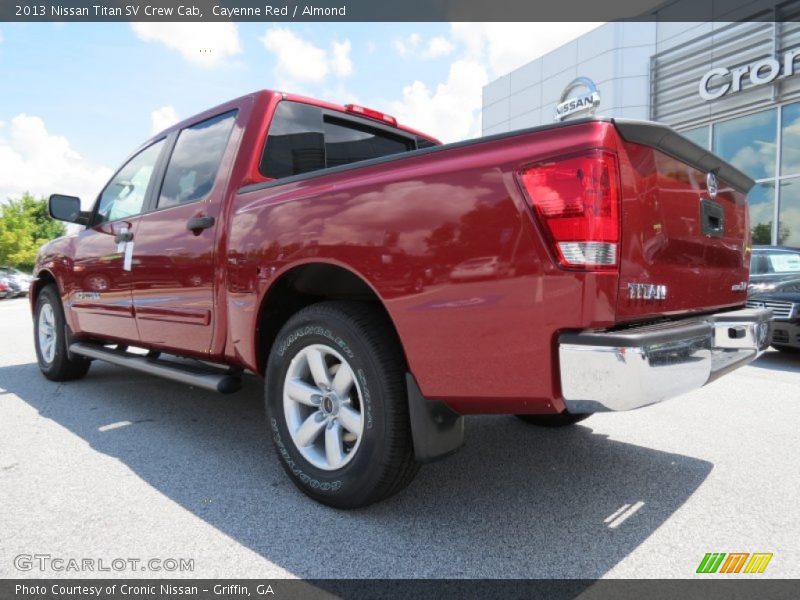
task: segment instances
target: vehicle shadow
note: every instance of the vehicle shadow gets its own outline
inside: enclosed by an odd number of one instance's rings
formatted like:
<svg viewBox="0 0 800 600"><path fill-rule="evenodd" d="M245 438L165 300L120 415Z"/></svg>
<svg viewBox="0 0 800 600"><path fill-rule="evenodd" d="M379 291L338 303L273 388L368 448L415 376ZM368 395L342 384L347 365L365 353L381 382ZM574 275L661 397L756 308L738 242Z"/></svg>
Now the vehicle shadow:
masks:
<svg viewBox="0 0 800 600"><path fill-rule="evenodd" d="M289 482L272 450L263 413L260 379L249 378L242 393L225 397L97 363L83 381L43 386L35 363L0 368L2 385L39 412L85 440L94 450L119 459L148 484L212 526L281 567L302 578L594 578L602 576L638 546L686 502L714 467L706 461L616 441L593 432L591 422L560 430L537 429L512 417L469 417L466 445L457 455L423 468L408 490L378 505L355 511L336 511L308 500ZM108 424L130 421L130 425L112 428ZM625 519L622 507L636 510Z"/></svg>
<svg viewBox="0 0 800 600"><path fill-rule="evenodd" d="M768 351L755 361L751 363L751 366L758 368L782 371L793 373L800 373L800 353L794 354L788 353L784 353L777 351Z"/></svg>

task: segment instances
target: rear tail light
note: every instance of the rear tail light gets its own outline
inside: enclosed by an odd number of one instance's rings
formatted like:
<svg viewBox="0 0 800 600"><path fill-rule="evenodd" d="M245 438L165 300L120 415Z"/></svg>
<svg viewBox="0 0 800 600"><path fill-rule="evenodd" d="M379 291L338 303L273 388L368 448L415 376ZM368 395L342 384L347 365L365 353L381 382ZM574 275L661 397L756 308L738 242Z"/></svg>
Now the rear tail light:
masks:
<svg viewBox="0 0 800 600"><path fill-rule="evenodd" d="M522 172L521 179L528 197L551 243L562 267L591 270L616 268L618 261L618 250L620 238L620 198L617 159L613 153L597 150L585 154L557 159L536 165Z"/></svg>

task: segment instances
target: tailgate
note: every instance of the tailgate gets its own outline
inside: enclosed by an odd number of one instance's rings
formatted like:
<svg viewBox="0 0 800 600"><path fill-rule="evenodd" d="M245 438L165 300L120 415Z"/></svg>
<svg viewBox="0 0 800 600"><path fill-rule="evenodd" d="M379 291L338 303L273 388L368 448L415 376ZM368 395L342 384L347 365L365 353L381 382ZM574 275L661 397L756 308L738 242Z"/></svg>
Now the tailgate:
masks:
<svg viewBox="0 0 800 600"><path fill-rule="evenodd" d="M630 321L657 316L684 314L744 305L746 298L750 253L749 223L746 194L755 182L732 166L667 127L647 122L615 121L616 128L623 140L619 150L622 185L622 225L620 255L620 272L617 314L618 321ZM717 192L713 188L713 179L717 181Z"/></svg>

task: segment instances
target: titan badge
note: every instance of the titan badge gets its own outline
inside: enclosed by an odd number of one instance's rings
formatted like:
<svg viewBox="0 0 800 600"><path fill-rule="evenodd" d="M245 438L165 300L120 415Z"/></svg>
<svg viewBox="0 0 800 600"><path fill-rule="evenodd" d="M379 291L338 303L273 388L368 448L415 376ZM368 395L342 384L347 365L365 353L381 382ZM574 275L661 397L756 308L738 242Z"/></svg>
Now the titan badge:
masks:
<svg viewBox="0 0 800 600"><path fill-rule="evenodd" d="M668 286L661 284L627 283L628 299L635 300L662 301L666 300L668 292Z"/></svg>
<svg viewBox="0 0 800 600"><path fill-rule="evenodd" d="M101 294L96 292L87 292L81 291L75 293L75 299L85 301L95 301L101 299Z"/></svg>

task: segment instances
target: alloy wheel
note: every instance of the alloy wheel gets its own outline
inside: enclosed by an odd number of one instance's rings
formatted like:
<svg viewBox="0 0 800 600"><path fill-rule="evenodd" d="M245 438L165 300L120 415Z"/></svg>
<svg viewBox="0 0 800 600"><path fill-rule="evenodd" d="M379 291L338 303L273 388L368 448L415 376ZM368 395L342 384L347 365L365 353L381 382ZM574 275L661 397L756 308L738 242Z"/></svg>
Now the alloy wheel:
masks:
<svg viewBox="0 0 800 600"><path fill-rule="evenodd" d="M51 364L54 358L56 349L57 333L55 325L55 318L53 309L51 303L42 304L38 319L38 339L40 352L41 356L45 363Z"/></svg>
<svg viewBox="0 0 800 600"><path fill-rule="evenodd" d="M352 460L359 448L363 434L364 424L362 409L361 391L352 368L343 356L334 349L322 344L314 344L305 347L292 359L286 374L283 387L283 406L288 429L293 442L303 457L317 468L329 471L342 468Z"/></svg>

